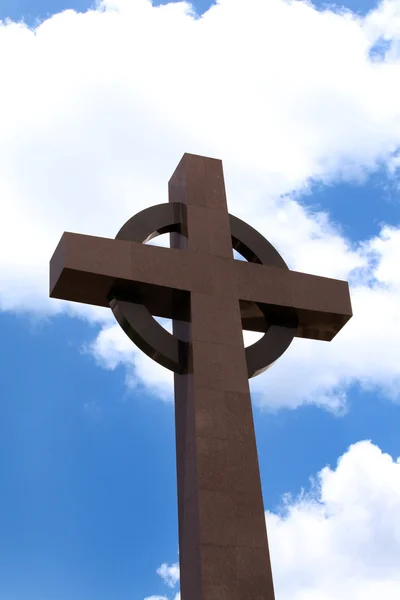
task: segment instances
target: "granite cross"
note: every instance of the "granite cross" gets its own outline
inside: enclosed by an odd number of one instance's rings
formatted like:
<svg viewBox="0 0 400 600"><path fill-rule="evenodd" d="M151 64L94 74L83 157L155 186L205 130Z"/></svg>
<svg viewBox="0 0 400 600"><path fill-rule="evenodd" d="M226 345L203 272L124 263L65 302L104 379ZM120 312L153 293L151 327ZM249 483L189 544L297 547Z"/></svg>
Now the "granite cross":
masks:
<svg viewBox="0 0 400 600"><path fill-rule="evenodd" d="M350 318L352 313L347 282L290 271L276 250L253 228L228 213L221 161L185 153L169 183L169 203L146 209L131 219L122 227L115 240L64 232L50 263L50 297L109 307L124 330L143 351L174 373L181 600L274 600L274 593L248 379L269 367L288 347L294 336L330 341ZM156 235L170 232L171 249L143 243ZM245 349L242 329L264 333L258 342ZM167 332L151 315L173 319L173 335ZM237 250L247 261L234 260L233 249Z"/></svg>

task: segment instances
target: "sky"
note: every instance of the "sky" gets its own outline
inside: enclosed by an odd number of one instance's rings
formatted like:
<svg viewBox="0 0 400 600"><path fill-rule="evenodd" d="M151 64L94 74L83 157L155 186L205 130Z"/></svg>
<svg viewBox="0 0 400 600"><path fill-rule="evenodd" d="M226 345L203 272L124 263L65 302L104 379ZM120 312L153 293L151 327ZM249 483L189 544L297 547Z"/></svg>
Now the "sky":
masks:
<svg viewBox="0 0 400 600"><path fill-rule="evenodd" d="M172 375L139 352L117 326L109 310L48 299L48 262L64 230L112 238L128 218L147 206L167 201L167 181L185 151L223 159L229 210L256 227L277 248L291 269L349 280L354 317L330 344L297 339L273 368L251 382L252 396L263 492L277 600L397 600L400 596L400 317L400 1L366 2L355 0L339 6L277 0L221 0L217 3L158 3L145 0L104 0L93 5L83 0L0 0L0 50L2 77L0 103L0 330L2 338L0 390L0 600L179 600L179 584Z"/></svg>

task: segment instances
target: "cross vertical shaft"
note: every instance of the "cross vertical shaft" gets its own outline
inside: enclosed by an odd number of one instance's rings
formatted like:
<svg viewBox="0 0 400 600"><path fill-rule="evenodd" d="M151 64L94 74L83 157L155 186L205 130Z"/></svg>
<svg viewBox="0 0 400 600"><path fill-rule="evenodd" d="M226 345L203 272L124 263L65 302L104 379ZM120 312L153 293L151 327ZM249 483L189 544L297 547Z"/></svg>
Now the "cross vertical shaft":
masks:
<svg viewBox="0 0 400 600"><path fill-rule="evenodd" d="M174 375L178 497L179 537L182 600L274 600L274 595L251 403L239 305L235 291L236 285L230 228L221 161L185 154L169 183L169 201L185 203L187 212L185 237L171 234L171 246L195 252L198 277L202 280L201 293L191 290L190 323L173 321L174 334L190 342L189 375Z"/></svg>

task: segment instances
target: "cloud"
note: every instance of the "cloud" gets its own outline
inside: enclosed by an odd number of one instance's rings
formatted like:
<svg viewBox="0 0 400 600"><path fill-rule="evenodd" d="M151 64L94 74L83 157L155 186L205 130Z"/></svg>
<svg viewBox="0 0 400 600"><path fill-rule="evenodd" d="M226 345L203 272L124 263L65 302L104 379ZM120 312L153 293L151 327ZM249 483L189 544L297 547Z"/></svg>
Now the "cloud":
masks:
<svg viewBox="0 0 400 600"><path fill-rule="evenodd" d="M253 382L256 402L274 408L312 402L339 412L345 406L347 385L355 381L381 389L393 399L399 398L400 367L394 358L399 349L400 325L396 308L400 299L400 284L393 272L399 229L385 227L375 239L350 241L327 214L308 211L297 199L308 192L313 181L327 183L364 178L380 165L396 180L399 173L400 113L400 0L386 0L363 18L348 12L318 11L309 3L278 0L222 0L199 19L185 1L154 8L148 0L105 0L84 14L69 10L49 18L34 29L13 22L0 24L0 49L8 59L2 70L0 141L0 195L3 209L0 227L0 309L52 317L62 312L97 323L100 334L88 344L99 363L111 369L124 364L129 386L144 386L166 399L171 397L171 376L130 347L106 310L48 299L48 263L63 230L112 237L133 213L147 206L167 200L167 181L184 151L223 158L231 211L257 227L279 250L293 269L351 280L355 317L331 345L298 340L267 376ZM378 59L368 55L381 38L388 42ZM395 348L388 357L387 346Z"/></svg>
<svg viewBox="0 0 400 600"><path fill-rule="evenodd" d="M302 600L306 598L329 600L340 598L344 600L371 600L381 593L389 600L395 600L400 595L400 577L398 566L400 559L400 526L396 515L400 509L400 459L394 460L369 441L355 443L339 460L335 471L327 466L317 476L315 490L294 500L288 499L282 514L266 513L271 546L271 552L278 599Z"/></svg>
<svg viewBox="0 0 400 600"><path fill-rule="evenodd" d="M163 580L165 584L172 588L176 586L176 585L179 580L179 563L175 563L171 565L164 563L157 569L157 573Z"/></svg>
<svg viewBox="0 0 400 600"><path fill-rule="evenodd" d="M165 401L172 401L172 392L173 376L171 372L161 367L147 356L136 348L120 328L118 324L113 323L104 326L93 341L84 348L85 352L92 354L99 365L109 370L113 370L120 365L125 366L125 381L129 389L136 390L142 386L146 388L147 392L156 396Z"/></svg>
<svg viewBox="0 0 400 600"><path fill-rule="evenodd" d="M400 459L395 460L369 441L361 441L351 446L339 459L335 469L328 466L322 469L314 479L308 492L302 491L296 499L286 495L280 511L266 513L274 580L277 600L374 600L378 595L388 600L397 600L400 596L400 525L398 517L400 509Z"/></svg>

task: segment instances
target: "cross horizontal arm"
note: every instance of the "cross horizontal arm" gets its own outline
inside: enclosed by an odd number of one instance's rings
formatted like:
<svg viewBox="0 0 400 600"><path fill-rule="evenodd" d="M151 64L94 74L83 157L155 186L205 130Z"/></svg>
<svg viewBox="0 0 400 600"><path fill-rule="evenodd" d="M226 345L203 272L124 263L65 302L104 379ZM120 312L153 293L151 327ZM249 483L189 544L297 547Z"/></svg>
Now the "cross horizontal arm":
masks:
<svg viewBox="0 0 400 600"><path fill-rule="evenodd" d="M239 261L235 261L237 288L238 297L241 301L242 319L246 329L257 331L265 331L265 317L258 311L256 303L263 304L266 308L267 319L271 322L281 323L296 317L298 321L296 336L306 338L330 341L352 316L352 311L348 283L343 281L292 271L286 269Z"/></svg>
<svg viewBox="0 0 400 600"><path fill-rule="evenodd" d="M189 290L196 289L201 292L208 293L212 282L202 268L201 259L179 250L99 237L69 233L64 233L50 262L50 297L101 306L108 306L110 293L115 292L123 299L146 304L155 315L168 317L179 316L174 314L174 306L178 310L181 305L186 304L180 301Z"/></svg>
<svg viewBox="0 0 400 600"><path fill-rule="evenodd" d="M64 233L50 262L50 297L108 307L111 293L128 301L145 304L154 316L188 320L189 292L212 294L214 289L213 258L209 255L170 248L165 248L125 241L71 233ZM243 329L262 332L266 330L265 314L270 324L292 322L294 316L298 321L296 335L300 337L330 341L351 317L352 313L349 291L347 282L296 272L281 268L234 260L237 289L231 292L240 300ZM257 303L263 305L264 313L257 307Z"/></svg>

